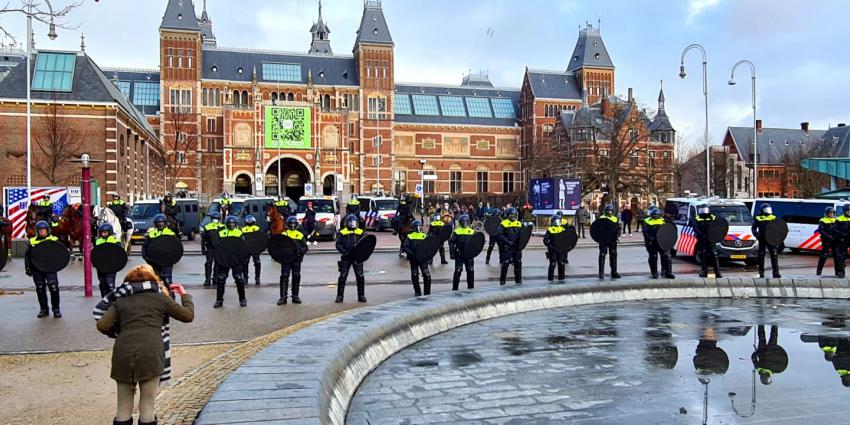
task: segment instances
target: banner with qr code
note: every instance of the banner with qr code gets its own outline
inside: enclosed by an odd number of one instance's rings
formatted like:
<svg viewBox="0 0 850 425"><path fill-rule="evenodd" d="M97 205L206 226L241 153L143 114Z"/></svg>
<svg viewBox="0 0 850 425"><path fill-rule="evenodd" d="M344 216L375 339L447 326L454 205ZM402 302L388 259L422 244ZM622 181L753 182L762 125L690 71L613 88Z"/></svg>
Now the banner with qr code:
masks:
<svg viewBox="0 0 850 425"><path fill-rule="evenodd" d="M288 107L270 106L265 108L265 148L274 149L309 149L311 146L311 109L306 107Z"/></svg>

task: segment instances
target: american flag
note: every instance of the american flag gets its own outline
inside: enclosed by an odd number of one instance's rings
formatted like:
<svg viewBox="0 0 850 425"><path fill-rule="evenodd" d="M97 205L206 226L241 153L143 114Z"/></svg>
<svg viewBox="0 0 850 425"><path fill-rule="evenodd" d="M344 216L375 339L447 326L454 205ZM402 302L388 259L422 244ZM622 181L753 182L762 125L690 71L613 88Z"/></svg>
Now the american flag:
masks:
<svg viewBox="0 0 850 425"><path fill-rule="evenodd" d="M367 228L373 228L377 226L376 220L377 222L379 219L379 212L376 210L372 210L366 213L365 224Z"/></svg>
<svg viewBox="0 0 850 425"><path fill-rule="evenodd" d="M15 188L7 188L7 200L8 215L13 227L12 237L16 239L26 238L26 214L28 209L27 200L27 188ZM66 202L67 188L33 188L32 203L36 202L46 194L50 196L51 201L54 203L54 213L59 213L65 206Z"/></svg>
<svg viewBox="0 0 850 425"><path fill-rule="evenodd" d="M681 234L678 240L676 249L678 253L686 256L690 256L694 255L695 251L695 247L697 243L697 239L692 226L684 226L682 229Z"/></svg>

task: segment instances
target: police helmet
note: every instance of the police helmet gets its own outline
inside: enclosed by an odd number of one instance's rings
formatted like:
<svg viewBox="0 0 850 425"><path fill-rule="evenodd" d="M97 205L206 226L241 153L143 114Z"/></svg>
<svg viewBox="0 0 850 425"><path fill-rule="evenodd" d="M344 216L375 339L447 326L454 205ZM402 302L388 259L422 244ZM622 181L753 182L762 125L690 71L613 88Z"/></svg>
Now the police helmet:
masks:
<svg viewBox="0 0 850 425"><path fill-rule="evenodd" d="M650 211L650 213L651 217L655 219L660 218L660 217L662 213L660 209L658 208L652 208Z"/></svg>
<svg viewBox="0 0 850 425"><path fill-rule="evenodd" d="M614 212L614 208L612 204L607 204L604 208L604 213L607 214L613 214Z"/></svg>
<svg viewBox="0 0 850 425"><path fill-rule="evenodd" d="M829 216L829 214L835 214L835 208L831 206L827 207L826 206L824 213L825 216Z"/></svg>
<svg viewBox="0 0 850 425"><path fill-rule="evenodd" d="M562 216L559 214L557 213L552 216L550 221L552 226L560 226L561 224Z"/></svg>
<svg viewBox="0 0 850 425"><path fill-rule="evenodd" d="M842 206L843 212L843 214L846 216L850 216L850 204L845 204Z"/></svg>
<svg viewBox="0 0 850 425"><path fill-rule="evenodd" d="M773 212L771 205L769 203L765 203L761 205L761 213L765 215L771 215Z"/></svg>
<svg viewBox="0 0 850 425"><path fill-rule="evenodd" d="M47 221L41 220L37 222L36 223L34 227L36 230L45 229L50 229L50 226Z"/></svg>
<svg viewBox="0 0 850 425"><path fill-rule="evenodd" d="M357 216L353 214L349 214L346 218L346 224L347 228L352 229L354 229L358 227L358 223L359 223Z"/></svg>
<svg viewBox="0 0 850 425"><path fill-rule="evenodd" d="M417 231L421 231L422 227L422 222L418 220L414 220L411 224L413 228Z"/></svg>
<svg viewBox="0 0 850 425"><path fill-rule="evenodd" d="M462 227L468 227L470 223L470 218L468 214L461 214L459 218L459 225Z"/></svg>
<svg viewBox="0 0 850 425"><path fill-rule="evenodd" d="M120 195L117 193L113 193L112 196L113 199L120 199Z"/></svg>
<svg viewBox="0 0 850 425"><path fill-rule="evenodd" d="M252 215L247 215L245 218L245 222L251 224L257 223L256 222L256 218Z"/></svg>
<svg viewBox="0 0 850 425"><path fill-rule="evenodd" d="M112 225L108 223L104 223L99 226L98 231L99 232L103 232L105 231L109 233L109 234L113 234L114 231Z"/></svg>
<svg viewBox="0 0 850 425"><path fill-rule="evenodd" d="M432 221L440 221L441 219L441 217L439 213L433 214Z"/></svg>
<svg viewBox="0 0 850 425"><path fill-rule="evenodd" d="M290 230L294 230L298 225L298 221L297 217L293 216L291 216L286 219L286 225Z"/></svg>
<svg viewBox="0 0 850 425"><path fill-rule="evenodd" d="M167 217L163 214L157 214L154 218L153 222L156 224L157 223L167 223Z"/></svg>
<svg viewBox="0 0 850 425"><path fill-rule="evenodd" d="M220 220L221 218L221 213L219 212L214 212L210 215L213 220Z"/></svg>
<svg viewBox="0 0 850 425"><path fill-rule="evenodd" d="M50 196L47 194L46 194L41 198L44 200L50 200Z"/></svg>
<svg viewBox="0 0 850 425"><path fill-rule="evenodd" d="M705 215L710 214L710 209L708 205L706 204L702 204L698 206L697 207L697 213L701 215Z"/></svg>
<svg viewBox="0 0 850 425"><path fill-rule="evenodd" d="M512 220L516 220L516 219L518 216L518 212L515 208L511 207L506 210L506 215Z"/></svg>

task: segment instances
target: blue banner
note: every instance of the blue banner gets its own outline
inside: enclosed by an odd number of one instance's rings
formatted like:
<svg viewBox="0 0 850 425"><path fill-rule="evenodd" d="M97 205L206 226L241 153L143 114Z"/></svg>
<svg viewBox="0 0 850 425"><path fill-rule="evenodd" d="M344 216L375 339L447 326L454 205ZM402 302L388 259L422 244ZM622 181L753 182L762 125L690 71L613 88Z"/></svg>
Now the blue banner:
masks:
<svg viewBox="0 0 850 425"><path fill-rule="evenodd" d="M577 210L581 203L581 196L582 188L580 180L568 178L548 178L544 179L532 179L530 183L530 188L529 199L536 214L539 210L542 214L548 211L564 211Z"/></svg>

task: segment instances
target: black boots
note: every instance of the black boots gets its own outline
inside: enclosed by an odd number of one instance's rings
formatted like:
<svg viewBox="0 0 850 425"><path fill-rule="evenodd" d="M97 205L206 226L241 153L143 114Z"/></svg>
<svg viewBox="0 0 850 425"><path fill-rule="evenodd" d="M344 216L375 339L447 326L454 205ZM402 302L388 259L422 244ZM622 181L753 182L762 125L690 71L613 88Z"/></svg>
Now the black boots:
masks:
<svg viewBox="0 0 850 425"><path fill-rule="evenodd" d="M346 281L346 277L342 276L341 275L338 279L337 288L337 295L335 299L335 303L342 303L344 298L344 293Z"/></svg>
<svg viewBox="0 0 850 425"><path fill-rule="evenodd" d="M474 289L474 271L470 270L467 273L467 288L470 289Z"/></svg>
<svg viewBox="0 0 850 425"><path fill-rule="evenodd" d="M133 425L133 421L132 417L128 420L122 421L116 420L118 419L113 419L113 425Z"/></svg>
<svg viewBox="0 0 850 425"><path fill-rule="evenodd" d="M514 270L515 284L522 284L522 262L520 261L515 261L513 266Z"/></svg>
<svg viewBox="0 0 850 425"><path fill-rule="evenodd" d="M283 305L287 304L288 283L288 279L287 279L282 276L281 275L279 285L279 298L276 305Z"/></svg>
<svg viewBox="0 0 850 425"><path fill-rule="evenodd" d="M261 263L257 262L254 263L255 273L255 285L260 285L261 267ZM247 278L247 272L246 274L246 280Z"/></svg>
<svg viewBox="0 0 850 425"><path fill-rule="evenodd" d="M771 260L772 272L773 278L781 278L779 267L778 255L773 255L771 256Z"/></svg>
<svg viewBox="0 0 850 425"><path fill-rule="evenodd" d="M457 291L459 288L460 278L462 271L462 269L458 269L456 268L453 275L452 286L452 291Z"/></svg>
<svg viewBox="0 0 850 425"><path fill-rule="evenodd" d="M243 307L247 306L247 301L245 295L245 288L244 283L237 283L237 291L239 299L240 306Z"/></svg>
<svg viewBox="0 0 850 425"><path fill-rule="evenodd" d="M552 281L554 280L554 275L556 264L555 262L551 261L550 261L548 266L547 275L547 280L551 282Z"/></svg>
<svg viewBox="0 0 850 425"><path fill-rule="evenodd" d="M600 254L598 258L598 277L600 280L604 279L605 271L605 257L607 257L603 254Z"/></svg>
<svg viewBox="0 0 850 425"><path fill-rule="evenodd" d="M358 276L356 278L358 298L358 302L365 303L367 302L367 298L365 296L365 277L363 276Z"/></svg>
<svg viewBox="0 0 850 425"><path fill-rule="evenodd" d="M427 296L428 295L430 295L431 291L431 284L432 282L430 274L428 274L423 276L424 289L423 294Z"/></svg>
<svg viewBox="0 0 850 425"><path fill-rule="evenodd" d="M138 423L138 425L157 425L157 419L153 419L155 420L151 422L142 422L141 419Z"/></svg>
<svg viewBox="0 0 850 425"><path fill-rule="evenodd" d="M299 296L300 290L300 274L293 274L292 279L292 300L293 304L301 304L302 302Z"/></svg>
<svg viewBox="0 0 850 425"><path fill-rule="evenodd" d="M216 300L213 306L214 308L218 308L222 307L223 303L223 298L225 290L224 285L224 283L222 283L216 282Z"/></svg>
<svg viewBox="0 0 850 425"><path fill-rule="evenodd" d="M40 308L37 318L43 318L49 316L49 310L47 292L47 288L44 286L36 286L36 290L38 301Z"/></svg>
<svg viewBox="0 0 850 425"><path fill-rule="evenodd" d="M61 318L62 316L60 309L60 296L59 291L58 284L50 284L47 289L49 290L50 296L50 300L52 308L52 311L54 318Z"/></svg>
<svg viewBox="0 0 850 425"><path fill-rule="evenodd" d="M422 295L421 288L419 282L419 274L415 274L411 276L411 280L413 287L415 296L418 297Z"/></svg>
<svg viewBox="0 0 850 425"><path fill-rule="evenodd" d="M507 264L502 264L500 270L500 285L503 286L507 283L506 282L508 266Z"/></svg>
<svg viewBox="0 0 850 425"><path fill-rule="evenodd" d="M618 266L617 261L617 254L615 250L611 250L615 252L611 252L609 259L610 266L611 270L611 278L613 279L617 279L621 278L621 276L617 271Z"/></svg>
<svg viewBox="0 0 850 425"><path fill-rule="evenodd" d="M206 264L205 262L204 266L205 270L205 279L203 285L203 286L207 287L211 286L212 282L211 280L212 268L212 264Z"/></svg>
<svg viewBox="0 0 850 425"><path fill-rule="evenodd" d="M653 262L653 259L650 259L649 264L652 279L658 279L659 277L657 264L657 260Z"/></svg>

